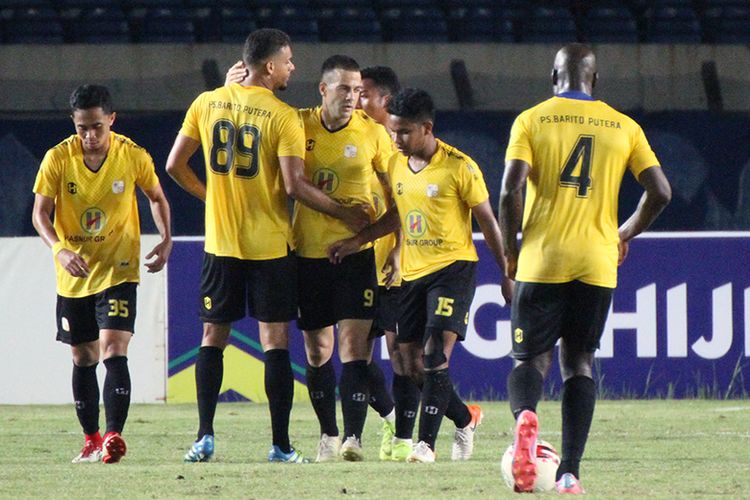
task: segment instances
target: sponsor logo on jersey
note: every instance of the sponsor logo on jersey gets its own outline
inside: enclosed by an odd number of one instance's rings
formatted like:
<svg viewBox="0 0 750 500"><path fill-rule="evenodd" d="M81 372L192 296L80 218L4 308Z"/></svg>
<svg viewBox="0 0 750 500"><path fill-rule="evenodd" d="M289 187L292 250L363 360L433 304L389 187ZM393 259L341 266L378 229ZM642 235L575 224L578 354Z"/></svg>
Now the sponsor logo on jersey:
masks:
<svg viewBox="0 0 750 500"><path fill-rule="evenodd" d="M354 145L345 145L344 150L344 157L349 158L355 158L357 155L357 147Z"/></svg>
<svg viewBox="0 0 750 500"><path fill-rule="evenodd" d="M313 183L320 189L326 193L334 193L338 187L339 181L337 174L332 170L325 168L316 171L313 175Z"/></svg>
<svg viewBox="0 0 750 500"><path fill-rule="evenodd" d="M427 186L426 193L428 197L432 198L437 197L438 193L438 185L436 184L428 184Z"/></svg>
<svg viewBox="0 0 750 500"><path fill-rule="evenodd" d="M72 194L76 194L77 192L77 186L75 182L68 182L67 185L67 189L68 193Z"/></svg>
<svg viewBox="0 0 750 500"><path fill-rule="evenodd" d="M119 194L124 192L125 184L126 183L122 180L117 180L112 183L112 192L116 194Z"/></svg>
<svg viewBox="0 0 750 500"><path fill-rule="evenodd" d="M398 182L396 186L397 190L397 194L399 195L403 194L403 187L404 189L403 183L399 182Z"/></svg>
<svg viewBox="0 0 750 500"><path fill-rule="evenodd" d="M100 209L96 207L90 207L83 212L80 221L82 229L88 234L96 235L102 231L106 224L106 214Z"/></svg>
<svg viewBox="0 0 750 500"><path fill-rule="evenodd" d="M422 213L418 210L411 210L406 216L406 229L409 236L416 238L423 236L427 230L427 224L426 219Z"/></svg>
<svg viewBox="0 0 750 500"><path fill-rule="evenodd" d="M314 148L315 144L315 140L311 139L308 139L306 142L306 151L312 151Z"/></svg>

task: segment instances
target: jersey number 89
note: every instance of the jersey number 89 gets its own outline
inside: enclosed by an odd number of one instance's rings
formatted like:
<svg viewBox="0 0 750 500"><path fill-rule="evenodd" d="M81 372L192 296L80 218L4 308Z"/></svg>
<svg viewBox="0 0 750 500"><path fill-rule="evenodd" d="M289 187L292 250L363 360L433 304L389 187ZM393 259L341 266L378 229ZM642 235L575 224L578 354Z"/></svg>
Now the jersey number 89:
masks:
<svg viewBox="0 0 750 500"><path fill-rule="evenodd" d="M255 125L245 124L237 128L233 122L222 118L214 124L212 136L212 144L210 154L210 168L218 174L228 174L235 164L235 175L244 178L254 178L258 173L258 158L260 138L260 131Z"/></svg>

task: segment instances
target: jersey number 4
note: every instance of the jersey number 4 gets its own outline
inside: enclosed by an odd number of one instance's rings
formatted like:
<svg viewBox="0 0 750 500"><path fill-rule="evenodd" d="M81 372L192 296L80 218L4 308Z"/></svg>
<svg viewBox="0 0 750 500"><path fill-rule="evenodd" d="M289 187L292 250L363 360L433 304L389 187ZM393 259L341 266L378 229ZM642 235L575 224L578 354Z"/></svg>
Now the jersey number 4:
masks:
<svg viewBox="0 0 750 500"><path fill-rule="evenodd" d="M212 136L212 145L210 153L210 168L218 174L228 174L236 163L235 175L244 178L254 178L258 173L258 158L260 138L260 130L253 125L245 124L237 128L233 122L222 118L214 124Z"/></svg>
<svg viewBox="0 0 750 500"><path fill-rule="evenodd" d="M573 187L577 189L576 197L588 197L588 193L592 183L590 175L594 143L594 136L590 135L580 135L565 164L560 175L559 184L564 187ZM580 161L580 170L579 175L574 175L574 173Z"/></svg>

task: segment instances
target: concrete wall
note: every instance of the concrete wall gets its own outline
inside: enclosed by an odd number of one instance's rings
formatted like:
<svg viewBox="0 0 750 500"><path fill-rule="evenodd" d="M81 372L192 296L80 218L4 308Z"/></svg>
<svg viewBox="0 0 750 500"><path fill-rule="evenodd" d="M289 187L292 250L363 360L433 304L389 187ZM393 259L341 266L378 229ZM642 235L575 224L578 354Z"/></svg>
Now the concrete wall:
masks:
<svg viewBox="0 0 750 500"><path fill-rule="evenodd" d="M0 46L0 112L50 111L67 109L67 97L77 84L92 81L109 85L114 93L118 110L184 110L205 85L201 70L204 60L215 60L222 72L241 56L241 46L222 44L168 45L116 45ZM318 104L317 81L320 64L329 54L340 53L352 55L363 65L390 65L397 71L405 85L425 88L434 95L439 109L458 109L458 104L449 71L451 60L465 60L479 110L520 110L550 94L549 73L557 45L487 44L295 44L293 48L297 70L283 98L297 107ZM701 110L707 108L701 73L702 62L716 61L725 109L735 111L750 111L750 94L746 90L750 77L750 54L746 45L602 45L597 47L600 77L597 96L620 109L669 110Z"/></svg>

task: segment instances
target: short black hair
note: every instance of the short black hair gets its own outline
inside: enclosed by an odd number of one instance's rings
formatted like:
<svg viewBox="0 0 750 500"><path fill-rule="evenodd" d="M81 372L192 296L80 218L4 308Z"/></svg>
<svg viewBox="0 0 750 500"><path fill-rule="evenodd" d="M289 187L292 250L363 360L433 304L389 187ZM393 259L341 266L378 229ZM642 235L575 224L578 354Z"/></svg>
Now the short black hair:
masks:
<svg viewBox="0 0 750 500"><path fill-rule="evenodd" d="M329 57L323 62L321 69L321 76L328 72L336 69L340 69L346 71L360 71L360 67L356 60L349 56L336 54Z"/></svg>
<svg viewBox="0 0 750 500"><path fill-rule="evenodd" d="M107 88L101 85L85 84L76 88L71 95L69 101L71 112L99 107L101 107L104 114L111 114L113 109L113 105L111 96Z"/></svg>
<svg viewBox="0 0 750 500"><path fill-rule="evenodd" d="M432 121L434 124L435 110L434 103L430 95L424 90L412 88L407 88L400 91L389 100L386 107L387 113L412 121L419 122Z"/></svg>
<svg viewBox="0 0 750 500"><path fill-rule="evenodd" d="M248 66L255 66L262 64L284 47L291 45L291 38L284 32L278 29L266 28L262 28L254 31L248 35L243 50L243 62Z"/></svg>
<svg viewBox="0 0 750 500"><path fill-rule="evenodd" d="M361 70L361 75L362 79L366 78L372 80L374 84L378 89L381 95L394 95L401 90L401 85L395 72L392 68L385 66L371 66Z"/></svg>

